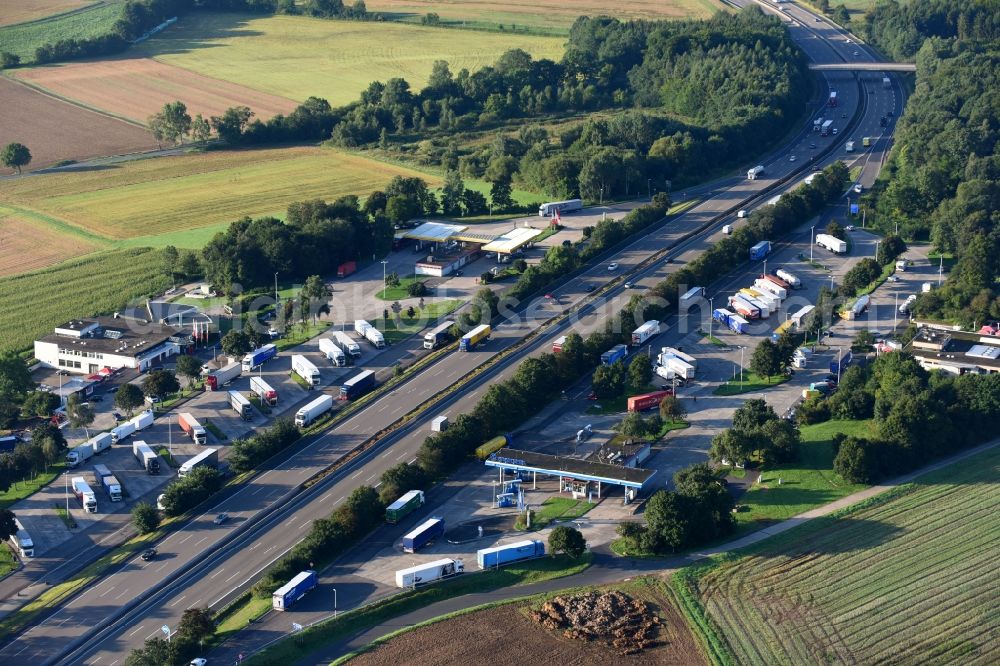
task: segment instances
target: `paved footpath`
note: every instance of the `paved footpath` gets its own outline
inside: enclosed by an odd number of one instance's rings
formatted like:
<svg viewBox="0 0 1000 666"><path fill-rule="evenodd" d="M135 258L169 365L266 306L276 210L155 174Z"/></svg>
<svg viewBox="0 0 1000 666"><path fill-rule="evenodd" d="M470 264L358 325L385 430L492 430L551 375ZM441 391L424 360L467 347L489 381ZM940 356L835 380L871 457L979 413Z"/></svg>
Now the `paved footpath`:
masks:
<svg viewBox="0 0 1000 666"><path fill-rule="evenodd" d="M653 573L664 574L708 556L746 547L815 519L829 514L877 495L914 479L990 449L1000 444L1000 438L949 457L910 473L839 499L738 539L707 550L673 558L632 560L615 556L602 549L596 551L593 565L580 574L533 584L462 596L438 602L357 633L299 662L297 666L328 664L333 660L390 633L457 611L493 602L560 590L569 587L604 584L622 580L632 576Z"/></svg>

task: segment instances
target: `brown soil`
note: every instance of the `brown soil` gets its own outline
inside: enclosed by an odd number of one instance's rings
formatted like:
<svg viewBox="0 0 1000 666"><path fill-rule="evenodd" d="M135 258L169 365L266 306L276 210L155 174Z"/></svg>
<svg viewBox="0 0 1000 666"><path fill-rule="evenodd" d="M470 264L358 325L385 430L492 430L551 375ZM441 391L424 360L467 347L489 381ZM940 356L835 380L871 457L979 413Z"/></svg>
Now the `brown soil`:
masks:
<svg viewBox="0 0 1000 666"><path fill-rule="evenodd" d="M378 666L413 663L447 665L489 664L493 666L546 666L609 664L695 666L703 666L706 661L682 618L669 602L658 596L650 598L650 608L659 614L656 644L639 653L623 655L619 649L604 644L601 640L580 640L566 636L563 629L545 629L527 616L534 611L522 604L512 604L468 614L427 626L402 635L352 660L351 666Z"/></svg>
<svg viewBox="0 0 1000 666"><path fill-rule="evenodd" d="M544 603L540 610L529 612L530 618L550 631L561 630L564 637L585 641L594 641L611 647L623 655L636 654L657 646L660 632L660 618L646 602L629 596L617 590L602 592L591 592L570 597L557 597Z"/></svg>
<svg viewBox="0 0 1000 666"><path fill-rule="evenodd" d="M20 0L2 3L3 9L0 13L0 26L12 25L24 22L37 20L46 17L76 9L91 4L91 0Z"/></svg>
<svg viewBox="0 0 1000 666"><path fill-rule="evenodd" d="M0 115L0 143L18 142L28 146L33 158L28 168L33 170L49 166L61 160L79 160L101 156L121 154L156 148L155 141L147 130L82 108L41 93L17 82L0 77L0 97L3 101L3 111ZM13 171L0 167L0 173L9 173Z"/></svg>

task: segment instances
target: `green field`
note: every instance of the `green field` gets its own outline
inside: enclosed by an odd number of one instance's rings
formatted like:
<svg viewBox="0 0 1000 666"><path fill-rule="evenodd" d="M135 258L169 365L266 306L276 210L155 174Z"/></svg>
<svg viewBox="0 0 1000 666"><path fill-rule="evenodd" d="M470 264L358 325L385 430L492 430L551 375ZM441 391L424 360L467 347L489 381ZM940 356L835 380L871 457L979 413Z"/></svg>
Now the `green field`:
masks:
<svg viewBox="0 0 1000 666"><path fill-rule="evenodd" d="M79 173L60 173L9 181L0 192L0 202L43 213L105 238L157 246L168 243L183 247L197 247L228 223L243 216L283 215L290 203L312 198L334 199L345 194L367 195L397 175L424 177L434 187L438 182L422 173L365 158L361 155L323 148L299 147L267 150L218 151L133 161ZM197 230L192 238L183 238L191 230ZM152 237L168 234L166 241Z"/></svg>
<svg viewBox="0 0 1000 666"><path fill-rule="evenodd" d="M996 479L1000 471L1000 449L996 448L921 478L886 499L871 501L842 517L817 520L751 548L746 555L688 575L687 597L697 599L687 609L722 663L747 665L852 664L961 664L965 666L995 663L1000 645L1000 616L997 612L1000 582L996 574L996 556L1000 546L1000 515L997 511Z"/></svg>
<svg viewBox="0 0 1000 666"><path fill-rule="evenodd" d="M35 49L40 45L56 42L63 39L84 39L107 34L122 13L122 3L116 0L110 0L78 12L56 16L46 19L0 28L0 50L19 55L25 63L33 61Z"/></svg>
<svg viewBox="0 0 1000 666"><path fill-rule="evenodd" d="M756 392L777 386L786 382L790 379L790 376L782 374L766 378L761 377L749 370L744 370L742 374L742 382L738 372L735 380L730 380L719 386L713 392L714 395L728 396L751 392Z"/></svg>
<svg viewBox="0 0 1000 666"><path fill-rule="evenodd" d="M301 101L311 96L323 97L336 107L356 100L372 81L404 77L415 91L424 85L435 60L448 60L453 74L466 67L471 71L493 63L506 50L520 48L536 56L559 60L563 52L563 39L556 38L463 31L388 23L326 20L291 16L264 17L229 13L196 13L184 17L174 26L130 51L135 57L153 57L162 62L266 92Z"/></svg>
<svg viewBox="0 0 1000 666"><path fill-rule="evenodd" d="M51 331L53 327L71 318L84 317L100 313L110 313L128 303L162 291L170 286L170 282L161 272L160 252L154 250L142 249L124 249L100 252L66 262L50 268L0 280L0 309L5 325L0 328L0 352L11 350L18 351L30 348L34 339Z"/></svg>

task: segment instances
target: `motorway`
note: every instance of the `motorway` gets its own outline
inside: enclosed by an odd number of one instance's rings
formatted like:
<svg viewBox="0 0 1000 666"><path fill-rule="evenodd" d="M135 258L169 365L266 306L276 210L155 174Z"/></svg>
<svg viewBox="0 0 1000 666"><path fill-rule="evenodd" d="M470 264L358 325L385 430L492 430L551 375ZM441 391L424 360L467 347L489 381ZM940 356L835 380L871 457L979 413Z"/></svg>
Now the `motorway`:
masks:
<svg viewBox="0 0 1000 666"><path fill-rule="evenodd" d="M166 582L166 588L65 659L65 663L121 664L127 651L158 632L163 624L174 626L185 608L204 605L217 606L253 580L267 566L305 534L314 519L326 515L358 485L373 483L386 468L411 459L428 430L424 421L386 439L369 452L295 501L298 484L376 432L511 345L562 309L588 298L587 286L602 287L610 278L604 264L592 268L553 293L554 301L542 299L530 304L519 319L499 325L486 349L470 354L453 353L408 383L383 396L319 438L294 458L261 475L157 545L162 557L152 562L129 561L0 651L4 657L45 663L58 660L71 643L88 634L131 602ZM845 136L823 138L803 130L790 145L764 162L768 172L763 180L727 179L697 207L625 247L614 258L626 273L652 254L673 244L802 165L811 151L808 143L844 142ZM881 76L871 73L872 100L860 100L853 75L832 72L826 76L841 97L839 110L850 118L862 101L866 111L853 136L879 136L878 117L897 103L896 90L881 90ZM469 409L478 398L482 386L512 372L523 355L548 349L552 337L566 332L567 322L539 338L477 381L480 390L468 390L453 404L436 407L427 419L446 407L453 414ZM641 284L651 284L700 253L719 235L715 227L678 246L672 264L658 264L640 274ZM599 327L609 313L616 312L632 293L615 286L586 307L572 329L584 331ZM817 62L838 59L827 40L839 34L831 25L791 27L804 50ZM211 517L224 510L232 517L228 524L213 525ZM825 162L849 156L837 149ZM874 169L865 169L864 180L874 179ZM789 162L788 155L797 155L802 161ZM275 509L270 515L260 518L267 509Z"/></svg>

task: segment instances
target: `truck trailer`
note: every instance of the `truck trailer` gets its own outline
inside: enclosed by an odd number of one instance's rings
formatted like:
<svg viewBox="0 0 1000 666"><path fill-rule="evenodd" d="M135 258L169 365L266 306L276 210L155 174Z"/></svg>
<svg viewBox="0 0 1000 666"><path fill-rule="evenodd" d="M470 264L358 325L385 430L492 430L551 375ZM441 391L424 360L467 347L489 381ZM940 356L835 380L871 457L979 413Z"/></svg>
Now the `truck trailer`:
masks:
<svg viewBox="0 0 1000 666"><path fill-rule="evenodd" d="M780 268L775 271L775 275L789 284L794 289L802 288L803 285L801 279L794 274Z"/></svg>
<svg viewBox="0 0 1000 666"><path fill-rule="evenodd" d="M207 431L190 413L182 412L177 415L178 426L197 444L203 445L207 443Z"/></svg>
<svg viewBox="0 0 1000 666"><path fill-rule="evenodd" d="M552 345L552 353L560 353L567 339L567 336L561 336L555 340Z"/></svg>
<svg viewBox="0 0 1000 666"><path fill-rule="evenodd" d="M845 144L845 152L851 153L854 152L855 148L855 141L853 140L848 140Z"/></svg>
<svg viewBox="0 0 1000 666"><path fill-rule="evenodd" d="M214 391L220 390L224 386L242 375L243 369L243 364L235 362L229 364L218 370L208 373L205 378L209 390Z"/></svg>
<svg viewBox="0 0 1000 666"><path fill-rule="evenodd" d="M215 468L218 464L218 449L213 448L209 448L202 451L195 456L184 463L178 470L178 477L185 477L194 470L200 467L210 467Z"/></svg>
<svg viewBox="0 0 1000 666"><path fill-rule="evenodd" d="M365 320L358 319L354 323L354 329L357 334L363 337L379 350L385 347L385 343L383 335L373 326Z"/></svg>
<svg viewBox="0 0 1000 666"><path fill-rule="evenodd" d="M149 475L155 475L159 473L160 467L158 457L148 445L143 441L137 440L133 442L133 454L137 460Z"/></svg>
<svg viewBox="0 0 1000 666"><path fill-rule="evenodd" d="M631 333L631 344L635 346L643 344L653 337L660 333L659 321L655 320L651 320L645 322Z"/></svg>
<svg viewBox="0 0 1000 666"><path fill-rule="evenodd" d="M85 461L90 459L94 454L94 450L89 440L69 450L66 456L66 460L71 468L77 467Z"/></svg>
<svg viewBox="0 0 1000 666"><path fill-rule="evenodd" d="M268 382L257 376L252 376L250 382L250 390L252 394L256 395L261 402L271 406L277 405L278 397L277 391L272 388Z"/></svg>
<svg viewBox="0 0 1000 666"><path fill-rule="evenodd" d="M847 320L856 320L867 310L870 304L870 296L866 294L859 297L845 312Z"/></svg>
<svg viewBox="0 0 1000 666"><path fill-rule="evenodd" d="M747 179L751 180L755 180L759 177L764 174L764 165L758 165L748 170L747 175Z"/></svg>
<svg viewBox="0 0 1000 666"><path fill-rule="evenodd" d="M539 207L539 217L551 217L557 212L562 213L575 211L583 209L583 202L579 199L574 199L570 200L542 203Z"/></svg>
<svg viewBox="0 0 1000 666"><path fill-rule="evenodd" d="M353 358L359 358L362 354L360 345L349 336L346 332L340 331L336 331L332 333L333 339L337 344L345 353Z"/></svg>
<svg viewBox="0 0 1000 666"><path fill-rule="evenodd" d="M334 365L338 367L343 367L347 365L347 357L343 350L330 338L321 338L318 343L320 352Z"/></svg>
<svg viewBox="0 0 1000 666"><path fill-rule="evenodd" d="M837 107L837 91L830 91L828 98L828 103L827 103L829 107Z"/></svg>
<svg viewBox="0 0 1000 666"><path fill-rule="evenodd" d="M461 337L459 344L459 350L465 352L473 351L478 345L489 340L492 331L490 325L483 324L476 327Z"/></svg>
<svg viewBox="0 0 1000 666"><path fill-rule="evenodd" d="M321 381L320 373L317 367L303 355L299 354L292 355L292 370L312 388L318 386Z"/></svg>
<svg viewBox="0 0 1000 666"><path fill-rule="evenodd" d="M757 319L761 318L761 313L760 309L741 296L737 295L729 297L728 302L729 306L740 315L748 319Z"/></svg>
<svg viewBox="0 0 1000 666"><path fill-rule="evenodd" d="M451 336L451 330L454 326L455 322L451 320L443 322L429 332L424 335L423 347L426 349L434 349L448 341Z"/></svg>
<svg viewBox="0 0 1000 666"><path fill-rule="evenodd" d="M295 413L294 422L297 427L305 427L314 422L317 418L331 409L333 405L333 400L332 396L326 395L322 395L301 408Z"/></svg>
<svg viewBox="0 0 1000 666"><path fill-rule="evenodd" d="M668 390L663 390L629 397L627 403L627 408L629 412L638 412L657 407L665 397L672 395L672 391Z"/></svg>
<svg viewBox="0 0 1000 666"><path fill-rule="evenodd" d="M386 508L385 517L386 522L390 524L396 524L407 515L424 504L424 493L420 490L410 490Z"/></svg>
<svg viewBox="0 0 1000 666"><path fill-rule="evenodd" d="M751 261L758 261L767 257L771 250L770 240L762 240L750 248L749 255Z"/></svg>
<svg viewBox="0 0 1000 666"><path fill-rule="evenodd" d="M685 362L693 368L697 368L697 359L691 355L687 354L676 348L670 347L663 347L661 350L661 354L665 354L674 356Z"/></svg>
<svg viewBox="0 0 1000 666"><path fill-rule="evenodd" d="M754 286L762 288L772 293L780 299L784 300L788 295L790 288L789 284L777 276L768 274L763 274L754 281Z"/></svg>
<svg viewBox="0 0 1000 666"><path fill-rule="evenodd" d="M339 400L352 400L362 396L371 390L375 385L375 372L370 370L365 370L341 384Z"/></svg>
<svg viewBox="0 0 1000 666"><path fill-rule="evenodd" d="M338 265L336 272L338 278L344 278L354 273L357 269L356 261L348 261Z"/></svg>
<svg viewBox="0 0 1000 666"><path fill-rule="evenodd" d="M274 592L272 596L272 606L274 610L281 611L286 611L307 593L316 587L318 583L318 578L315 570L307 570L298 574L287 583Z"/></svg>
<svg viewBox="0 0 1000 666"><path fill-rule="evenodd" d="M242 420L247 421L252 420L252 406L249 400L237 391L229 391L229 398L230 406L235 410Z"/></svg>
<svg viewBox="0 0 1000 666"><path fill-rule="evenodd" d="M249 372L271 359L277 356L277 347L273 344L267 344L245 355L242 361L242 372Z"/></svg>
<svg viewBox="0 0 1000 666"><path fill-rule="evenodd" d="M796 329L801 329L806 318L816 307L813 305L806 305L791 315L790 321Z"/></svg>
<svg viewBox="0 0 1000 666"><path fill-rule="evenodd" d="M15 531L10 537L9 541L21 558L34 557L34 550L33 541L29 533L25 530L23 526L17 518L14 519Z"/></svg>
<svg viewBox="0 0 1000 666"><path fill-rule="evenodd" d="M821 136L829 136L832 131L833 120L827 120L822 124L820 132Z"/></svg>
<svg viewBox="0 0 1000 666"><path fill-rule="evenodd" d="M496 568L502 565L543 556L545 552L544 543L540 540L525 540L506 545L477 550L477 562L480 569Z"/></svg>
<svg viewBox="0 0 1000 666"><path fill-rule="evenodd" d="M122 486L118 480L105 465L98 464L94 466L94 470L95 476L112 502L121 501L123 497Z"/></svg>
<svg viewBox="0 0 1000 666"><path fill-rule="evenodd" d="M421 524L402 537L402 548L405 553L414 553L421 548L444 534L445 528L445 522L443 518L437 517L432 517Z"/></svg>
<svg viewBox="0 0 1000 666"><path fill-rule="evenodd" d="M446 559L441 559L394 572L397 586L401 588L409 588L447 578L464 572L464 565L462 560Z"/></svg>
<svg viewBox="0 0 1000 666"><path fill-rule="evenodd" d="M705 288L703 287L697 286L690 289L680 297L680 304L683 306L689 305L693 301L699 298L703 298L705 294Z"/></svg>
<svg viewBox="0 0 1000 666"><path fill-rule="evenodd" d="M815 238L816 244L836 254L843 254L847 252L847 242L834 236L826 234L817 234Z"/></svg>
<svg viewBox="0 0 1000 666"><path fill-rule="evenodd" d="M829 367L832 374L843 373L853 360L853 355L851 351L849 351L845 354L844 354L838 359L831 361Z"/></svg>
<svg viewBox="0 0 1000 666"><path fill-rule="evenodd" d="M86 512L93 513L97 513L97 503L95 494L83 477L72 477L71 484L74 493L81 504L81 506Z"/></svg>
<svg viewBox="0 0 1000 666"><path fill-rule="evenodd" d="M601 354L600 361L602 365L611 365L617 361L625 359L627 355L628 349L626 345L622 344L619 344L614 346L609 350Z"/></svg>

